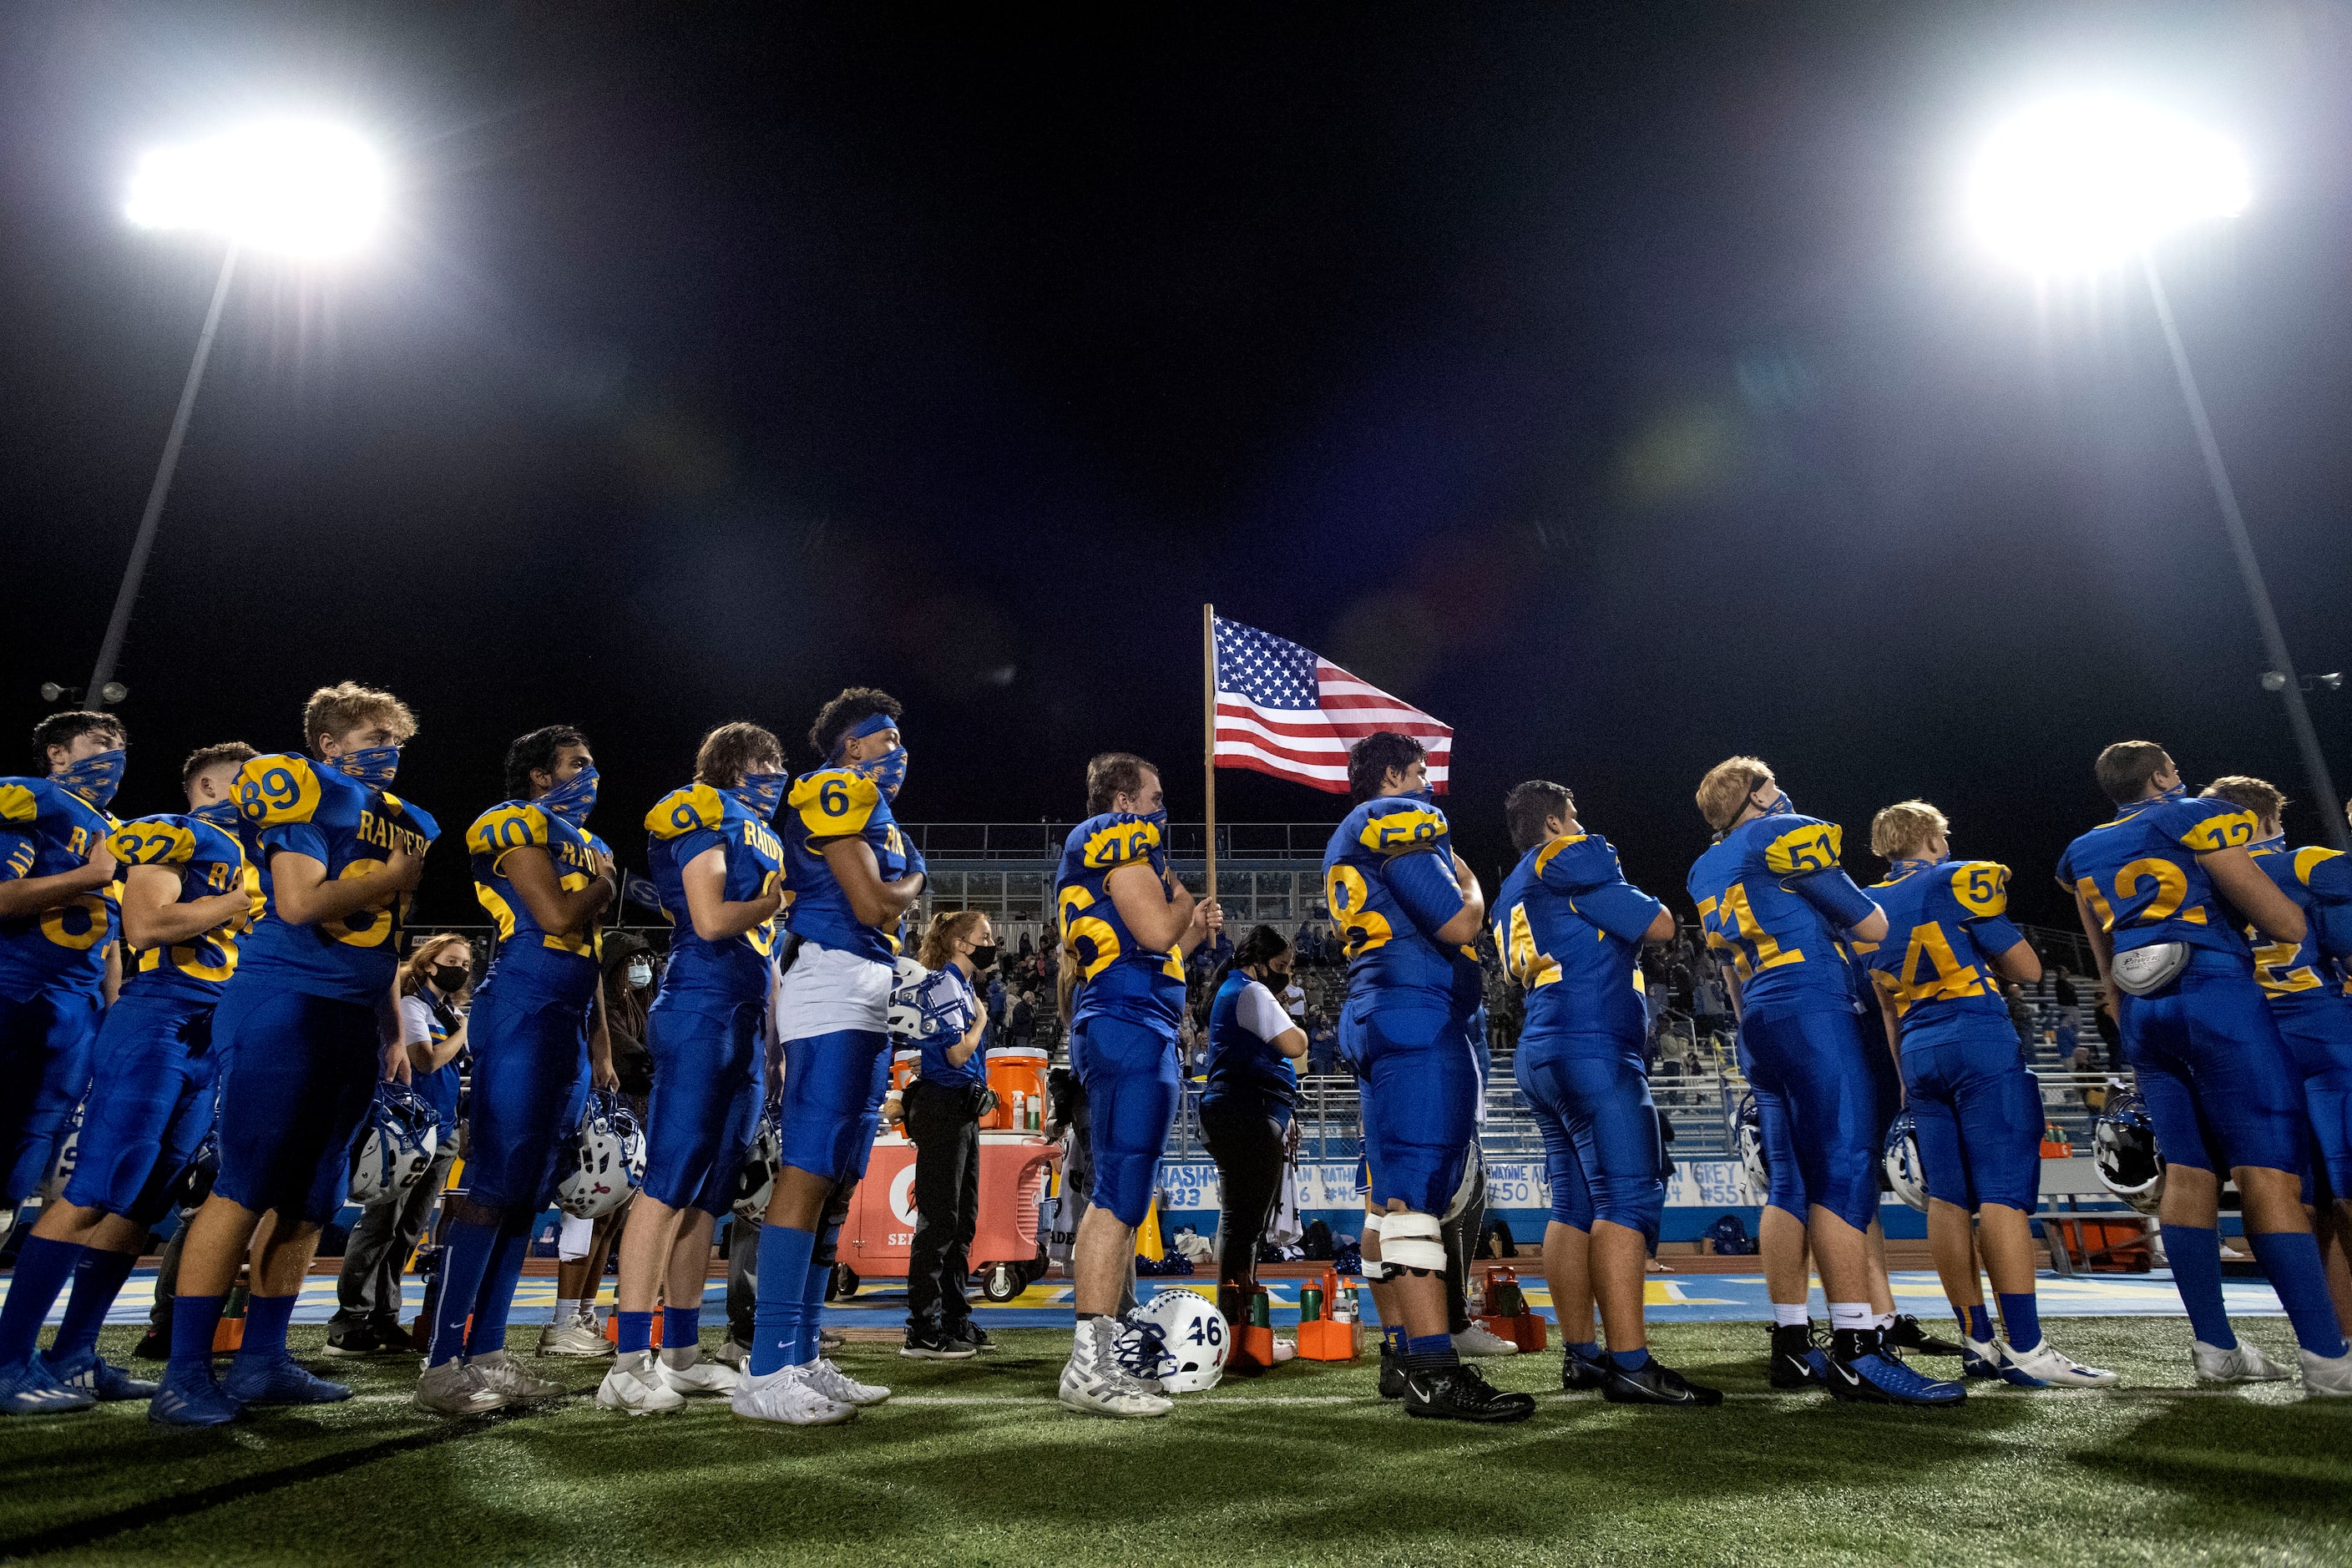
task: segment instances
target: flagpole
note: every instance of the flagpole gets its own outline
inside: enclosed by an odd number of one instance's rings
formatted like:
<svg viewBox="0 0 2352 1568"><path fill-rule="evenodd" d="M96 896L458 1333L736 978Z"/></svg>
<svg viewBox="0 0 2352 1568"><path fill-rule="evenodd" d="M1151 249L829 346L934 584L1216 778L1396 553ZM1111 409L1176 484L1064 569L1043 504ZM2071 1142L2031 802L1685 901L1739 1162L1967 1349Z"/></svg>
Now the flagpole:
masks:
<svg viewBox="0 0 2352 1568"><path fill-rule="evenodd" d="M1214 726L1215 722L1215 651L1213 637L1213 605L1203 604L1204 694L1204 751L1206 845L1207 857L1206 896L1209 901L1217 900Z"/></svg>

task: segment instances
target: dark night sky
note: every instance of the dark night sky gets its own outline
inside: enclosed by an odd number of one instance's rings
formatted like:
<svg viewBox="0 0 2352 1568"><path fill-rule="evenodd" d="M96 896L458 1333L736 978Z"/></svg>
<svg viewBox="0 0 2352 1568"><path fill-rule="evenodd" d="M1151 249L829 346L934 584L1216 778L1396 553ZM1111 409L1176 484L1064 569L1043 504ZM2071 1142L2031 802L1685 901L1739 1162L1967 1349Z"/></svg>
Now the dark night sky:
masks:
<svg viewBox="0 0 2352 1568"><path fill-rule="evenodd" d="M643 806L685 776L703 727L748 716L798 740L822 698L856 680L908 700L911 820L1030 819L1076 811L1084 757L1119 745L1164 761L1180 817L1199 812L1200 603L1307 642L1457 726L1456 823L1482 870L1507 858L1498 796L1529 773L1568 781L1638 881L1673 891L1706 839L1689 795L1714 760L1754 750L1860 851L1874 808L1920 793L1953 814L1960 849L2010 861L2029 918L2064 919L2046 874L2066 838L2099 816L2089 758L2128 734L2167 741L2192 778L2250 770L2305 793L2146 300L2118 279L2043 293L1971 252L1955 223L1958 164L1991 118L2040 89L2095 82L2155 94L2237 135L2255 165L2257 202L2233 227L2168 247L2168 278L2296 653L2309 670L2347 666L2352 402L2352 20L2326 4L1361 8L1070 33L1065 19L961 32L871 8L119 5L11 6L0 25L0 502L9 611L0 625L0 735L30 728L42 679L79 682L92 659L217 263L205 243L127 230L118 206L134 153L267 107L331 110L381 136L402 171L398 227L378 254L330 274L256 264L236 290L121 670L136 748L121 810L173 808L178 757L229 735L290 748L308 690L349 677L401 691L424 718L400 785L457 829L496 797L505 740L557 719L590 729L608 781L597 824L633 858ZM1336 816L1335 798L1229 772L1220 813L1232 820ZM2316 707L2338 775L2352 783L2352 692ZM428 880L427 914L471 914L455 854Z"/></svg>

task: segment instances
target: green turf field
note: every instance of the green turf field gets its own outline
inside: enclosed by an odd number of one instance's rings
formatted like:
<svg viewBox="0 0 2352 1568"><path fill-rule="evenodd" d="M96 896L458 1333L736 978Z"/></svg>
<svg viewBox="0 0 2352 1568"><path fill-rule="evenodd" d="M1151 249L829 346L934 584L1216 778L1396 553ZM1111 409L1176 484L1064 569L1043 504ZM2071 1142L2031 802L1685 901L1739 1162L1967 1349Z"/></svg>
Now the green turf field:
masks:
<svg viewBox="0 0 2352 1568"><path fill-rule="evenodd" d="M1374 1397L1371 1368L1294 1364L1269 1377L1182 1399L1173 1418L1129 1425L1062 1414L1050 1399L1066 1334L1014 1330L995 1355L960 1364L902 1362L889 1344L852 1343L838 1360L900 1397L845 1428L804 1432L749 1424L714 1400L664 1417L619 1418L589 1405L602 1364L529 1363L580 1392L543 1412L452 1426L412 1412L413 1360L361 1363L351 1404L267 1414L220 1432L174 1435L149 1426L138 1404L0 1426L0 1555L205 1563L742 1563L1065 1564L1098 1563L1656 1563L2352 1562L2352 1403L2302 1402L2289 1385L2210 1394L2189 1390L2185 1325L2146 1318L2054 1323L2068 1351L2126 1373L2118 1393L1984 1392L1948 1414L1833 1406L1823 1397L1768 1394L1756 1324L1703 1324L1659 1330L1661 1352L1735 1395L1717 1412L1628 1410L1550 1391L1532 1423L1496 1429L1412 1421ZM1545 1390L1558 1377L1555 1356L1486 1363L1499 1384ZM2241 1331L2291 1363L2285 1324L2263 1320ZM107 1330L106 1353L126 1357L134 1331ZM323 1330L296 1329L297 1352L320 1345Z"/></svg>

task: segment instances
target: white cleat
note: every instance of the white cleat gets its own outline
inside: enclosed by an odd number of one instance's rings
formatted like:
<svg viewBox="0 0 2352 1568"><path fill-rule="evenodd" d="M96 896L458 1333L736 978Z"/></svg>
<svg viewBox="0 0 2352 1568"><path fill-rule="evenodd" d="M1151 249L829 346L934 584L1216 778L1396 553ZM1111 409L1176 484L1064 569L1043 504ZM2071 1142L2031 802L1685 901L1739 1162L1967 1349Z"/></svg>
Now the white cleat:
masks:
<svg viewBox="0 0 2352 1568"><path fill-rule="evenodd" d="M1082 1413L1121 1418L1150 1418L1168 1415L1174 1403L1157 1391L1157 1384L1147 1384L1128 1373L1121 1364L1118 1351L1119 1321L1107 1316L1078 1323L1072 1353L1061 1374L1057 1399L1064 1407Z"/></svg>
<svg viewBox="0 0 2352 1568"><path fill-rule="evenodd" d="M568 1321L551 1323L542 1330L536 1347L537 1355L588 1359L604 1359L615 1355L615 1347L598 1331L590 1314L584 1313Z"/></svg>
<svg viewBox="0 0 2352 1568"><path fill-rule="evenodd" d="M817 1393L837 1403L863 1408L878 1405L889 1399L892 1392L887 1387L863 1384L845 1374L828 1358L822 1357L802 1370L804 1382Z"/></svg>
<svg viewBox="0 0 2352 1568"><path fill-rule="evenodd" d="M2270 1362L2258 1348L2242 1341L2234 1349L2221 1349L2200 1341L2191 1342L2196 1376L2200 1382L2223 1384L2284 1380L2291 1374Z"/></svg>
<svg viewBox="0 0 2352 1568"><path fill-rule="evenodd" d="M831 1399L811 1387L805 1377L806 1368L788 1367L761 1376L745 1378L730 1401L733 1413L743 1417L797 1426L835 1426L856 1418L857 1407Z"/></svg>
<svg viewBox="0 0 2352 1568"><path fill-rule="evenodd" d="M2077 1387L2111 1387L2119 1382L2118 1373L2080 1364L2055 1349L2045 1338L2032 1348L2021 1352L2003 1342L2001 1347L2008 1363L2027 1377L2046 1385Z"/></svg>
<svg viewBox="0 0 2352 1568"><path fill-rule="evenodd" d="M672 1411L684 1405L684 1397L667 1384L650 1363L633 1366L626 1363L635 1357L626 1357L606 1373L594 1398L598 1406L635 1415Z"/></svg>
<svg viewBox="0 0 2352 1568"><path fill-rule="evenodd" d="M743 1375L735 1369L717 1362L698 1360L677 1368L657 1358L656 1373L666 1387L679 1394L709 1394L732 1395L742 1386Z"/></svg>
<svg viewBox="0 0 2352 1568"><path fill-rule="evenodd" d="M412 1401L417 1409L438 1415L462 1417L484 1415L509 1405L509 1398L488 1384L478 1371L457 1359L425 1370Z"/></svg>
<svg viewBox="0 0 2352 1568"><path fill-rule="evenodd" d="M467 1358L467 1364L487 1384L512 1403L527 1403L561 1396L565 1391L560 1384L530 1376L512 1362L506 1352L499 1351Z"/></svg>
<svg viewBox="0 0 2352 1568"><path fill-rule="evenodd" d="M1474 1322L1466 1331L1452 1336L1453 1346L1457 1355L1467 1358L1487 1358L1507 1357L1518 1353L1518 1348L1514 1342L1496 1334L1483 1325Z"/></svg>
<svg viewBox="0 0 2352 1568"><path fill-rule="evenodd" d="M2331 1358L2318 1356L2308 1351L2302 1351L2300 1356L2305 1391L2307 1396L2352 1396L2352 1352Z"/></svg>
<svg viewBox="0 0 2352 1568"><path fill-rule="evenodd" d="M711 1353L711 1359L719 1363L741 1372L747 1368L751 1349L730 1337L722 1342Z"/></svg>
<svg viewBox="0 0 2352 1568"><path fill-rule="evenodd" d="M1273 1341L1274 1364L1280 1364L1295 1359L1297 1354L1297 1347L1295 1340L1277 1337Z"/></svg>

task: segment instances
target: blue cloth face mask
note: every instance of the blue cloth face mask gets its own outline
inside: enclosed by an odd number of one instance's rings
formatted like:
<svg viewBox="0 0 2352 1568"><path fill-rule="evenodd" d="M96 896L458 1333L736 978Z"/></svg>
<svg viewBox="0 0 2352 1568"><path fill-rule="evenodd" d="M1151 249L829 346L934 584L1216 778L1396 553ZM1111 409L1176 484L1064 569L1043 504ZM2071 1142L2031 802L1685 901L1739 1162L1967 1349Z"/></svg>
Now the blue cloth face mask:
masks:
<svg viewBox="0 0 2352 1568"><path fill-rule="evenodd" d="M557 784L532 803L550 814L576 827L583 826L593 810L597 797L599 774L593 764L583 766L570 778Z"/></svg>
<svg viewBox="0 0 2352 1568"><path fill-rule="evenodd" d="M903 745L864 762L847 764L851 770L873 781L886 797L895 799L903 785L908 772L908 757Z"/></svg>
<svg viewBox="0 0 2352 1568"><path fill-rule="evenodd" d="M761 820L771 819L782 798L791 777L788 773L745 773L737 786L728 792Z"/></svg>
<svg viewBox="0 0 2352 1568"><path fill-rule="evenodd" d="M197 819L226 829L234 827L242 818L238 804L234 798L211 803L188 814Z"/></svg>
<svg viewBox="0 0 2352 1568"><path fill-rule="evenodd" d="M1771 805L1759 808L1761 815L1766 816L1788 815L1794 814L1796 809L1790 797L1784 790Z"/></svg>
<svg viewBox="0 0 2352 1568"><path fill-rule="evenodd" d="M1948 862L1950 858L1948 851L1945 855L1932 858L1898 858L1890 861L1890 871L1895 875L1899 876L1925 870Z"/></svg>
<svg viewBox="0 0 2352 1568"><path fill-rule="evenodd" d="M121 747L79 759L54 776L56 782L103 811L116 794L127 765L127 752Z"/></svg>
<svg viewBox="0 0 2352 1568"><path fill-rule="evenodd" d="M380 790L391 784L396 776L402 747L396 745L350 750L339 757L326 759L326 764L362 784Z"/></svg>

